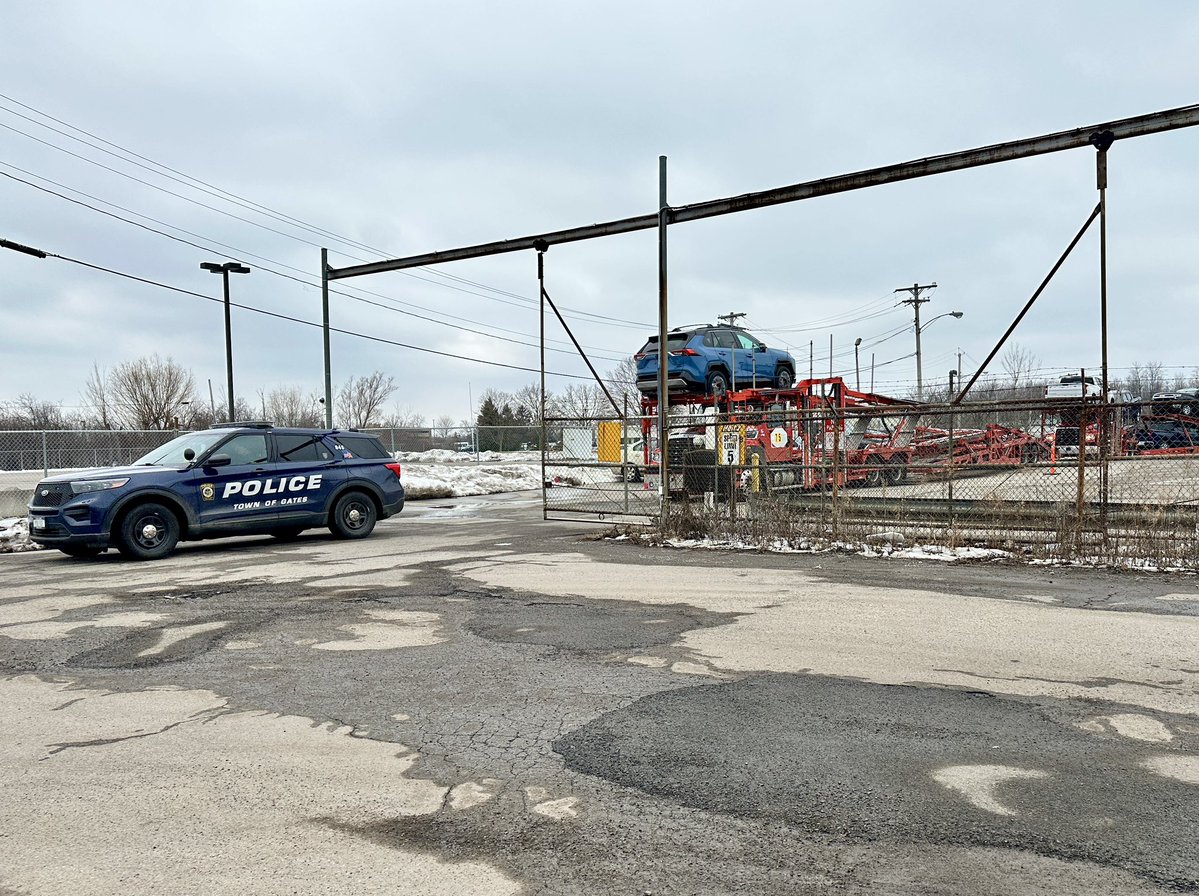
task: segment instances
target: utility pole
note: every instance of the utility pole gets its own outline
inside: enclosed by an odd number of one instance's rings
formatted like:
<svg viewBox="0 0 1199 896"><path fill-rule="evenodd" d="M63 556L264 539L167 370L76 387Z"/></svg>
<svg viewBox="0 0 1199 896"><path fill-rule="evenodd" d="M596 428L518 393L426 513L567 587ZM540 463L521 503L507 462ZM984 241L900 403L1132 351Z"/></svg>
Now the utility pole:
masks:
<svg viewBox="0 0 1199 896"><path fill-rule="evenodd" d="M746 317L746 313L736 312L730 312L724 315L719 315L717 319L731 327L736 325L736 319Z"/></svg>
<svg viewBox="0 0 1199 896"><path fill-rule="evenodd" d="M913 306L915 327L916 363L916 391L918 400L922 400L921 334L920 311L920 305L929 302L929 298L921 298L921 294L927 290L936 288L936 281L926 285L914 284L910 287L897 288L894 293L905 292L912 294L910 298L901 300L900 304L908 304Z"/></svg>

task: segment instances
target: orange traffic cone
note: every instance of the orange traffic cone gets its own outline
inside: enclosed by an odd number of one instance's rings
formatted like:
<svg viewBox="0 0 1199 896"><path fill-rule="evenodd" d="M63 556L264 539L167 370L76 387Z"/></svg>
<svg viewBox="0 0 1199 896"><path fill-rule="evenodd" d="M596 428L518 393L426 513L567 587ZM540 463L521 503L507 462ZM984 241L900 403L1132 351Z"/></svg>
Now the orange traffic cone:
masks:
<svg viewBox="0 0 1199 896"><path fill-rule="evenodd" d="M1058 475L1059 471L1057 468L1057 461L1056 438L1051 442L1050 449L1050 460L1051 466L1049 470L1045 471L1045 475Z"/></svg>

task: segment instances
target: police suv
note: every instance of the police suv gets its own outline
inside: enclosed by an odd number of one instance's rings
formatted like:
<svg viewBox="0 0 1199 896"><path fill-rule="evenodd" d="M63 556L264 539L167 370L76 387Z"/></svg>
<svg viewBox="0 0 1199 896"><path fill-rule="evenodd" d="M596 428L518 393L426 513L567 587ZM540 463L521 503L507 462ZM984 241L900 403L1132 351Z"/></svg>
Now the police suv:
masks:
<svg viewBox="0 0 1199 896"><path fill-rule="evenodd" d="M377 521L401 512L405 497L400 468L376 436L364 432L275 427L269 423L226 423L203 431L182 435L125 467L96 469L53 476L39 482L29 506L29 530L32 541L77 557L94 556L113 546L128 558L144 560L166 557L179 541L264 533L291 540L307 529L327 526L338 538L366 538Z"/></svg>

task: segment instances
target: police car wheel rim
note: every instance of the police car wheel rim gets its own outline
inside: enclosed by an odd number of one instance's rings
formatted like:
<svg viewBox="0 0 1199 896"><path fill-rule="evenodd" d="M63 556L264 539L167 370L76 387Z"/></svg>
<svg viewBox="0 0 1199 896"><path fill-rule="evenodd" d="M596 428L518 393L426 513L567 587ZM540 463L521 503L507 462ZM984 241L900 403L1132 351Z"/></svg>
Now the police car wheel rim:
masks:
<svg viewBox="0 0 1199 896"><path fill-rule="evenodd" d="M154 548L162 544L166 540L167 527L164 520L158 514L151 514L138 519L134 528L134 537L137 543L144 548Z"/></svg>
<svg viewBox="0 0 1199 896"><path fill-rule="evenodd" d="M366 522L365 506L361 503L356 501L347 505L343 513L343 521L350 529L360 529Z"/></svg>

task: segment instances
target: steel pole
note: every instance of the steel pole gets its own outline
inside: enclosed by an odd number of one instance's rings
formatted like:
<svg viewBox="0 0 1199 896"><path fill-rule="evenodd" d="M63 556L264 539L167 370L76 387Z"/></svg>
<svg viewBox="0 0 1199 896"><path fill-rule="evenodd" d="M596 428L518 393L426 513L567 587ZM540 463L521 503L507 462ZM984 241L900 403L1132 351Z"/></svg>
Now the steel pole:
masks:
<svg viewBox="0 0 1199 896"><path fill-rule="evenodd" d="M869 187L1089 146L1097 133L1110 132L1114 139L1126 139L1199 125L1199 105L1192 105L1044 135L935 156L762 191L691 204L671 211L671 223L680 223ZM454 249L345 267L330 271L333 280L534 248L535 241L544 241L551 245L661 227L653 213L623 219Z"/></svg>
<svg viewBox="0 0 1199 896"><path fill-rule="evenodd" d="M669 220L669 212L667 194L667 156L659 156L659 198L658 231L659 266L658 275L658 358L659 362L658 379L658 398L659 466L661 497L660 521L664 522L669 508L670 488L669 470L668 393L668 371L669 357L667 349L668 293L667 258L667 231Z"/></svg>
<svg viewBox="0 0 1199 896"><path fill-rule="evenodd" d="M540 378L540 386L539 395L541 431L541 484L543 519L548 518L546 486L546 459L548 448L546 413L546 348L545 305L547 293L544 282L544 251L537 250L537 275L539 287Z"/></svg>
<svg viewBox="0 0 1199 896"><path fill-rule="evenodd" d="M235 416L234 382L231 335L231 312L229 278L229 270L222 269L224 304L224 314L227 374L227 422L234 422Z"/></svg>
<svg viewBox="0 0 1199 896"><path fill-rule="evenodd" d="M919 298L919 286L913 285L913 300L915 327L916 380L917 401L923 401L922 382L921 326L919 309L921 302Z"/></svg>
<svg viewBox="0 0 1199 896"><path fill-rule="evenodd" d="M326 248L321 248L322 299L322 318L325 408L325 427L332 430L333 409L332 400L331 371L330 332L329 297L329 266L327 260L328 253Z"/></svg>

